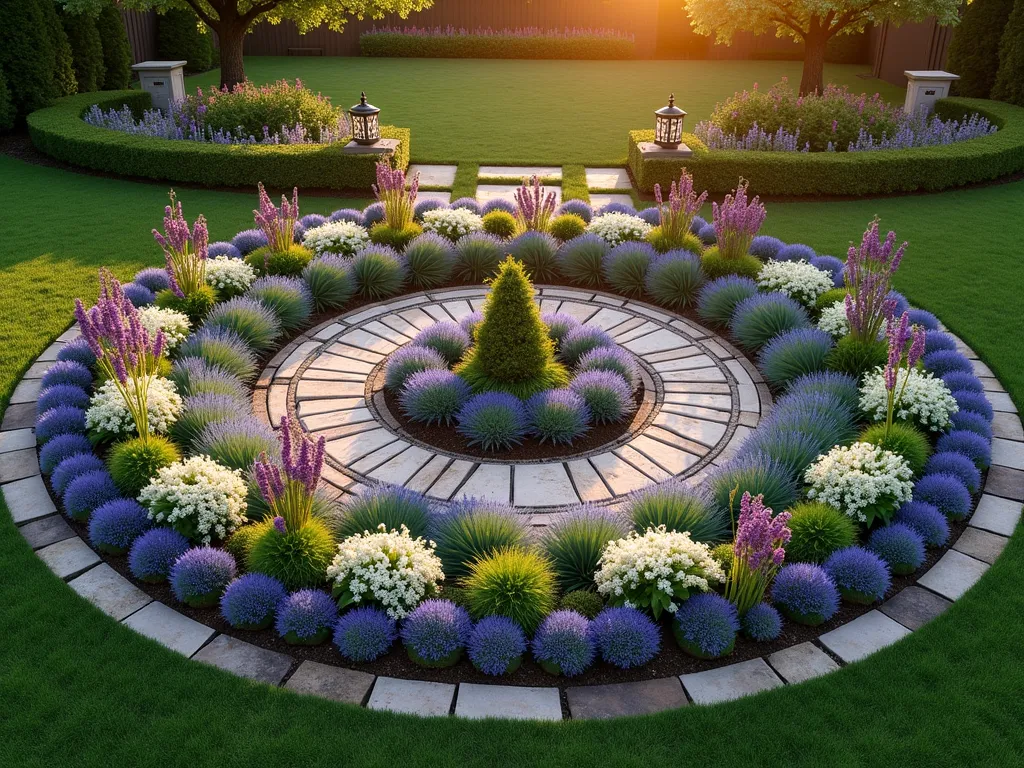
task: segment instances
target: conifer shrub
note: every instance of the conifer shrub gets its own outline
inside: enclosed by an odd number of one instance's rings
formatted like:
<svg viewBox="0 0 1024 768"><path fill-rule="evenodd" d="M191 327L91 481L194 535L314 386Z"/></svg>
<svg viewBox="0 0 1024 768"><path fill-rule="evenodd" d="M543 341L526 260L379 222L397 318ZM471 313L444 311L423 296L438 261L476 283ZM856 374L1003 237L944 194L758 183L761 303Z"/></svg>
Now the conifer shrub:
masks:
<svg viewBox="0 0 1024 768"><path fill-rule="evenodd" d="M101 88L105 78L105 66L102 40L95 19L92 14L86 12L78 13L71 13L66 10L62 14L62 21L72 52L74 71L79 93L92 92Z"/></svg>
<svg viewBox="0 0 1024 768"><path fill-rule="evenodd" d="M102 90L123 90L129 87L131 80L132 52L120 10L112 3L107 3L102 6L95 23L100 37L105 73L101 86Z"/></svg>
<svg viewBox="0 0 1024 768"><path fill-rule="evenodd" d="M190 72L202 72L210 69L213 64L213 49L212 36L200 30L198 17L191 9L171 8L157 18L157 57L163 60L186 60L185 69Z"/></svg>

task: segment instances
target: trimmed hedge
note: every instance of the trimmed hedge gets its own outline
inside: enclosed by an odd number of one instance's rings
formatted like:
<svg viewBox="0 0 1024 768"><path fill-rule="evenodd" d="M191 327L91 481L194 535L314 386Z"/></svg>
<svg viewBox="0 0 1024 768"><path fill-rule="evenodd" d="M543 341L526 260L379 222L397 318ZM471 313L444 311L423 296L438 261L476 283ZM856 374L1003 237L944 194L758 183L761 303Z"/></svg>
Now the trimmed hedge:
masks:
<svg viewBox="0 0 1024 768"><path fill-rule="evenodd" d="M140 91L120 91L107 94L80 94L57 100L53 106L32 113L28 118L29 133L34 146L40 151L62 161L96 170L122 175L217 186L251 186L261 181L269 187L289 188L294 186L367 190L375 181L375 154L349 155L341 153L345 140L329 145L226 145L134 136L86 124L80 117L95 103L103 110L129 105L137 114L151 106L150 94ZM381 137L401 140L393 160L395 165L404 169L409 163L410 130L381 125Z"/></svg>
<svg viewBox="0 0 1024 768"><path fill-rule="evenodd" d="M684 142L695 152L690 159L658 159L641 161L638 142L653 141L653 130L631 131L629 135L629 164L640 191L650 193L658 182L666 189L678 177L683 166L694 176L695 187L716 194L731 192L740 177L750 181L750 192L765 195L866 195L898 192L937 191L994 179L1024 170L1024 109L1004 103L979 99L949 98L937 102L937 113L945 119L958 119L976 111L1000 128L994 135L944 146L848 153L757 152L730 150L710 151L694 134L684 134Z"/></svg>
<svg viewBox="0 0 1024 768"><path fill-rule="evenodd" d="M619 60L636 58L636 47L633 39L596 36L521 36L494 34L490 35L425 35L375 31L363 33L360 37L360 51L363 56L378 57L464 58L514 59Z"/></svg>

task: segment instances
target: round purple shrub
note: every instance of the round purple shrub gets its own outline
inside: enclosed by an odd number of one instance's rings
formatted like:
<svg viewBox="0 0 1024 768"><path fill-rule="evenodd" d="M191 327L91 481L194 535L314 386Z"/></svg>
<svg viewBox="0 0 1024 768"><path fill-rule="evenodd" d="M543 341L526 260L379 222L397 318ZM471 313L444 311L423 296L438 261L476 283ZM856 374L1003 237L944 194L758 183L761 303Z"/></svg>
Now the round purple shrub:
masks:
<svg viewBox="0 0 1024 768"><path fill-rule="evenodd" d="M981 472L971 459L959 453L946 451L934 454L929 458L924 469L924 474L933 474L937 473L948 474L958 477L964 484L972 495L976 493L981 489Z"/></svg>
<svg viewBox="0 0 1024 768"><path fill-rule="evenodd" d="M832 618L838 610L840 597L835 583L832 578L822 567L807 563L792 563L784 566L777 574L772 586L771 593L772 600L788 618L799 623L812 626L820 624Z"/></svg>
<svg viewBox="0 0 1024 768"><path fill-rule="evenodd" d="M594 213L592 207L587 203L581 200L575 199L564 201L556 211L556 215L570 214L580 216L587 224L592 220Z"/></svg>
<svg viewBox="0 0 1024 768"><path fill-rule="evenodd" d="M268 240L266 234L260 229L253 228L241 231L232 238L231 243L239 252L243 257L259 248L268 245Z"/></svg>
<svg viewBox="0 0 1024 768"><path fill-rule="evenodd" d="M115 499L96 508L89 522L89 538L94 547L104 552L118 555L127 553L135 540L153 526L146 509L135 500L125 499Z"/></svg>
<svg viewBox="0 0 1024 768"><path fill-rule="evenodd" d="M595 215L599 216L611 213L620 213L633 216L637 216L638 214L637 210L632 206L627 204L615 202L611 202L601 207L595 211Z"/></svg>
<svg viewBox="0 0 1024 768"><path fill-rule="evenodd" d="M591 622L577 612L570 610L559 610L552 613L541 623L534 636L532 643L532 651L535 658L543 669L552 674L561 674L571 678L585 671L593 662L596 654L596 647L591 627Z"/></svg>
<svg viewBox="0 0 1024 768"><path fill-rule="evenodd" d="M955 338L947 332L926 330L925 343L925 350L926 354L938 351L956 351L957 347Z"/></svg>
<svg viewBox="0 0 1024 768"><path fill-rule="evenodd" d="M72 361L77 362L89 368L96 363L96 358L84 337L78 337L67 343L58 351L56 357L58 361Z"/></svg>
<svg viewBox="0 0 1024 768"><path fill-rule="evenodd" d="M541 443L548 441L554 444L562 443L569 444L589 430L590 412L583 398L573 390L565 388L549 390L536 393L525 403L530 433L539 439Z"/></svg>
<svg viewBox="0 0 1024 768"><path fill-rule="evenodd" d="M936 506L927 502L910 500L906 502L900 507L895 516L893 522L908 526L919 533L927 546L938 547L944 545L948 539L950 534L949 524L947 519Z"/></svg>
<svg viewBox="0 0 1024 768"><path fill-rule="evenodd" d="M778 261L809 261L817 255L813 248L807 245L799 243L784 245L777 253L774 258Z"/></svg>
<svg viewBox="0 0 1024 768"><path fill-rule="evenodd" d="M417 346L425 347L437 351L449 366L454 365L460 361L470 345L471 341L469 334L459 325L454 322L439 322L420 331L414 338L412 343Z"/></svg>
<svg viewBox="0 0 1024 768"><path fill-rule="evenodd" d="M690 229L690 234L699 235L700 230L707 226L708 222L701 216L695 216L691 222Z"/></svg>
<svg viewBox="0 0 1024 768"><path fill-rule="evenodd" d="M385 216L385 210L382 202L376 202L367 206L363 211L363 220L362 224L368 229L375 224L384 220Z"/></svg>
<svg viewBox="0 0 1024 768"><path fill-rule="evenodd" d="M469 336L472 339L475 330L483 320L483 315L482 311L477 310L463 317L459 322L460 326Z"/></svg>
<svg viewBox="0 0 1024 768"><path fill-rule="evenodd" d="M973 367L969 359L960 352L953 350L938 350L926 353L923 359L923 364L927 370L940 377L955 370L969 373L973 372Z"/></svg>
<svg viewBox="0 0 1024 768"><path fill-rule="evenodd" d="M888 565L894 575L908 575L922 566L925 556L925 542L923 536L915 529L905 524L895 522L873 531L868 542L868 548L883 559Z"/></svg>
<svg viewBox="0 0 1024 768"><path fill-rule="evenodd" d="M636 392L641 382L640 368L634 356L627 349L617 346L597 347L584 354L579 360L576 367L577 374L593 370L600 370L611 371L620 375L629 385L632 391Z"/></svg>
<svg viewBox="0 0 1024 768"><path fill-rule="evenodd" d="M409 377L415 373L432 369L447 370L448 366L443 357L433 349L410 344L399 349L390 356L385 366L385 384L388 388L397 390L402 388Z"/></svg>
<svg viewBox="0 0 1024 768"><path fill-rule="evenodd" d="M909 320L911 324L918 325L926 329L926 331L935 331L939 330L939 322L937 317L932 313L922 309L909 309L908 314Z"/></svg>
<svg viewBox="0 0 1024 768"><path fill-rule="evenodd" d="M894 317L899 318L904 313L909 311L910 307L908 300L903 295L893 289L887 295L887 299L891 300L895 302Z"/></svg>
<svg viewBox="0 0 1024 768"><path fill-rule="evenodd" d="M358 663L373 661L388 652L398 636L396 622L385 611L373 606L362 606L349 611L341 616L335 627L333 642L343 657Z"/></svg>
<svg viewBox="0 0 1024 768"><path fill-rule="evenodd" d="M451 424L458 412L470 397L471 389L464 379L450 371L431 369L414 373L407 378L399 397L400 406L405 414L414 421L430 424Z"/></svg>
<svg viewBox="0 0 1024 768"><path fill-rule="evenodd" d="M541 314L541 320L548 329L548 335L555 343L556 347L560 344L565 335L570 331L581 325L578 319L565 313L549 312Z"/></svg>
<svg viewBox="0 0 1024 768"><path fill-rule="evenodd" d="M821 371L802 376L792 382L787 391L787 395L796 397L808 393L825 393L836 397L846 408L851 416L858 411L859 403L859 385L856 377L833 371Z"/></svg>
<svg viewBox="0 0 1024 768"><path fill-rule="evenodd" d="M987 421L991 422L994 417L994 411L987 397L982 393L963 390L958 390L951 393L961 411L969 411L979 414L984 417Z"/></svg>
<svg viewBox="0 0 1024 768"><path fill-rule="evenodd" d="M477 623L470 634L467 643L468 656L474 667L485 674L498 676L511 673L519 667L523 655L527 649L526 637L521 627L510 618L502 616L487 616Z"/></svg>
<svg viewBox="0 0 1024 768"><path fill-rule="evenodd" d="M56 436L68 434L86 434L85 409L68 405L61 405L45 411L38 416L35 422L35 435L38 443L47 443Z"/></svg>
<svg viewBox="0 0 1024 768"><path fill-rule="evenodd" d="M435 198L428 198L416 202L413 209L413 216L416 221L422 221L424 214L430 211L446 208L447 204L440 200Z"/></svg>
<svg viewBox="0 0 1024 768"><path fill-rule="evenodd" d="M89 450L72 454L61 460L52 471L50 482L55 494L62 496L67 485L76 477L86 472L105 469L105 463L91 451L91 444Z"/></svg>
<svg viewBox="0 0 1024 768"><path fill-rule="evenodd" d="M580 373L570 382L569 388L580 396L586 404L595 423L614 423L624 420L635 408L635 404L630 386L622 376L612 371L594 370Z"/></svg>
<svg viewBox="0 0 1024 768"><path fill-rule="evenodd" d="M305 234L307 227L302 224L301 221L297 221L293 226L293 242L297 244L301 244Z"/></svg>
<svg viewBox="0 0 1024 768"><path fill-rule="evenodd" d="M249 573L236 579L229 584L220 599L221 616L232 626L238 629L254 630L268 628L273 621L278 604L288 595L280 580L261 573Z"/></svg>
<svg viewBox="0 0 1024 768"><path fill-rule="evenodd" d="M299 219L299 223L307 230L321 226L327 222L327 218L321 214L311 213L303 216Z"/></svg>
<svg viewBox="0 0 1024 768"><path fill-rule="evenodd" d="M479 445L485 450L496 450L508 448L521 442L527 433L528 421L525 407L520 399L508 393L496 392L487 392L471 397L457 413L458 431L469 439L469 445Z"/></svg>
<svg viewBox="0 0 1024 768"><path fill-rule="evenodd" d="M144 307L152 304L155 300L155 294L148 288L142 284L133 282L123 286L123 294L131 303L134 307Z"/></svg>
<svg viewBox="0 0 1024 768"><path fill-rule="evenodd" d="M970 513L972 505L972 497L966 485L956 476L951 474L939 473L935 474L926 474L915 483L913 491L913 500L930 503L948 518L954 520L960 520L964 518Z"/></svg>
<svg viewBox="0 0 1024 768"><path fill-rule="evenodd" d="M150 290L155 294L170 287L170 282L169 275L164 267L149 267L141 270L134 275L133 282L144 286Z"/></svg>
<svg viewBox="0 0 1024 768"><path fill-rule="evenodd" d="M744 300L757 294L758 290L757 284L751 278L734 275L728 275L716 279L704 285L698 297L698 313L702 320L724 326L729 322L736 307Z"/></svg>
<svg viewBox="0 0 1024 768"><path fill-rule="evenodd" d="M713 225L714 224L704 224L696 234L703 244L709 246L717 244L717 233Z"/></svg>
<svg viewBox="0 0 1024 768"><path fill-rule="evenodd" d="M70 384L87 390L92 386L93 377L89 368L82 364L74 361L55 361L42 377L40 385L42 390L60 384Z"/></svg>
<svg viewBox="0 0 1024 768"><path fill-rule="evenodd" d="M558 353L559 359L566 365L570 367L576 366L580 359L588 352L599 347L616 347L614 340L603 330L595 326L588 326L582 325L567 332L562 338Z"/></svg>
<svg viewBox="0 0 1024 768"><path fill-rule="evenodd" d="M993 436L992 427L990 422L983 414L973 411L967 411L961 410L951 415L951 429L955 431L967 431L976 433L987 441L991 440Z"/></svg>
<svg viewBox="0 0 1024 768"><path fill-rule="evenodd" d="M989 440L973 431L961 430L954 430L941 435L936 445L936 452L953 452L962 454L972 460L979 469L986 469L991 464L991 445Z"/></svg>
<svg viewBox="0 0 1024 768"><path fill-rule="evenodd" d="M965 391L979 393L984 393L984 386L980 379L972 373L961 371L952 371L942 376L941 378L951 392Z"/></svg>
<svg viewBox="0 0 1024 768"><path fill-rule="evenodd" d="M515 204L507 200L499 198L495 198L484 203L480 210L480 214L483 215L498 210L506 212L513 215L517 212Z"/></svg>
<svg viewBox="0 0 1024 768"><path fill-rule="evenodd" d="M400 635L410 658L418 664L428 667L447 667L457 662L465 647L472 629L472 622L468 613L464 608L448 600L440 599L428 599L422 603L403 620Z"/></svg>
<svg viewBox="0 0 1024 768"><path fill-rule="evenodd" d="M172 565L169 578L172 591L178 600L194 607L209 607L216 604L230 582L235 578L236 566L234 558L224 550L203 546L190 549L180 556Z"/></svg>
<svg viewBox="0 0 1024 768"><path fill-rule="evenodd" d="M779 611L769 604L762 602L750 608L741 621L743 631L746 636L757 642L771 642L778 638L782 629L782 620Z"/></svg>
<svg viewBox="0 0 1024 768"><path fill-rule="evenodd" d="M174 529L167 527L160 527L148 531L137 538L130 549L128 563L132 575L143 582L156 583L162 582L167 579L176 560L188 550L190 545L186 537Z"/></svg>
<svg viewBox="0 0 1024 768"><path fill-rule="evenodd" d="M834 552L825 562L823 567L836 584L842 597L847 601L862 604L869 604L882 598L891 585L891 579L889 567L884 560L875 553L858 546L852 546Z"/></svg>
<svg viewBox="0 0 1024 768"><path fill-rule="evenodd" d="M749 249L749 253L764 261L775 258L780 250L785 247L785 243L776 237L765 235L758 235L753 238Z"/></svg>
<svg viewBox="0 0 1024 768"><path fill-rule="evenodd" d="M737 609L732 603L716 593L710 592L697 594L684 601L676 613L673 623L673 628L677 641L684 651L698 658L712 659L727 655L732 652L740 625Z"/></svg>
<svg viewBox="0 0 1024 768"><path fill-rule="evenodd" d="M208 244L208 258L214 258L218 256L226 256L233 259L240 259L243 257L241 251L234 245L230 242L222 241L219 241Z"/></svg>
<svg viewBox="0 0 1024 768"><path fill-rule="evenodd" d="M322 643L328 638L337 620L337 605L330 595L316 589L303 589L290 594L279 603L276 612L275 629L279 636L290 644L315 645Z"/></svg>
<svg viewBox="0 0 1024 768"><path fill-rule="evenodd" d="M657 655L661 646L661 635L659 627L644 613L633 607L609 607L602 610L592 622L591 628L597 648L603 660L621 669L637 668L645 665Z"/></svg>
<svg viewBox="0 0 1024 768"><path fill-rule="evenodd" d="M450 207L454 209L458 209L460 208L468 210L475 214L480 215L483 213L479 202L475 199L471 197L463 197L451 202Z"/></svg>
<svg viewBox="0 0 1024 768"><path fill-rule="evenodd" d="M345 221L357 224L363 226L365 222L363 213L358 210L350 208L337 209L328 216L328 221L333 222Z"/></svg>
<svg viewBox="0 0 1024 768"><path fill-rule="evenodd" d="M95 509L107 502L119 497L119 493L113 480L109 473L105 469L91 471L78 476L67 485L62 499L66 514L70 517L79 520L86 520Z"/></svg>
<svg viewBox="0 0 1024 768"><path fill-rule="evenodd" d="M838 288L844 286L844 275L845 263L836 257L828 255L813 256L809 261L810 265L818 269L829 273L832 277L834 287Z"/></svg>
<svg viewBox="0 0 1024 768"><path fill-rule="evenodd" d="M643 220L653 226L659 226L661 222L661 216L659 206L652 206L639 211L637 215Z"/></svg>

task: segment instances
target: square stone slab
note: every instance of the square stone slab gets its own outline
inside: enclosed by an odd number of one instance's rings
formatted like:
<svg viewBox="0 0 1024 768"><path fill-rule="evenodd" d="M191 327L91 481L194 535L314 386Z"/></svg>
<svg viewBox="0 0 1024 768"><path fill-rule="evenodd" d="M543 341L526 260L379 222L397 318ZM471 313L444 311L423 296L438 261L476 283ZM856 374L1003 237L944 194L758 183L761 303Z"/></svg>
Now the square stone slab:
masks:
<svg viewBox="0 0 1024 768"><path fill-rule="evenodd" d="M1004 536L1011 536L1015 530L1020 519L1022 507L1020 502L987 494L983 494L973 516L970 521L971 526L989 531Z"/></svg>
<svg viewBox="0 0 1024 768"><path fill-rule="evenodd" d="M588 189L631 189L632 186L628 172L625 168L586 168L585 172Z"/></svg>
<svg viewBox="0 0 1024 768"><path fill-rule="evenodd" d="M411 183L414 177L419 173L419 186L424 187L439 187L450 188L453 184L457 170L457 165L411 164L406 172L407 183ZM422 196L418 196L417 200L423 199Z"/></svg>
<svg viewBox="0 0 1024 768"><path fill-rule="evenodd" d="M194 654L215 634L215 630L181 614L164 604L156 601L150 603L123 621L124 625L172 650L189 657Z"/></svg>
<svg viewBox="0 0 1024 768"><path fill-rule="evenodd" d="M917 586L911 586L904 589L880 606L879 610L891 618L910 629L915 631L927 623L945 612L952 603L939 595Z"/></svg>
<svg viewBox="0 0 1024 768"><path fill-rule="evenodd" d="M102 611L116 620L121 621L153 600L148 595L118 573L106 563L102 563L70 581L69 586Z"/></svg>
<svg viewBox="0 0 1024 768"><path fill-rule="evenodd" d="M1019 502L1024 501L1024 471L1016 470L1011 468L999 466L992 466L987 475L984 488L985 493L994 495Z"/></svg>
<svg viewBox="0 0 1024 768"><path fill-rule="evenodd" d="M712 704L733 700L767 690L783 686L783 682L762 658L758 658L698 673L680 675L680 681L695 704Z"/></svg>
<svg viewBox="0 0 1024 768"><path fill-rule="evenodd" d="M617 203L630 206L634 205L633 198L627 194L605 193L590 194L590 204L595 211L602 207L613 203Z"/></svg>
<svg viewBox="0 0 1024 768"><path fill-rule="evenodd" d="M278 685L290 668L293 661L290 656L256 646L223 634L218 636L192 657L196 660L202 661L239 676L273 685Z"/></svg>
<svg viewBox="0 0 1024 768"><path fill-rule="evenodd" d="M18 450L4 453L0 453L0 484L35 476L40 474L40 470L37 453L35 447Z"/></svg>
<svg viewBox="0 0 1024 768"><path fill-rule="evenodd" d="M989 564L993 564L1005 548L1008 542L1007 538L978 528L967 527L952 548Z"/></svg>
<svg viewBox="0 0 1024 768"><path fill-rule="evenodd" d="M0 432L0 454L22 450L28 448L35 448L36 444L36 439L34 435L34 431L30 428L19 429Z"/></svg>
<svg viewBox="0 0 1024 768"><path fill-rule="evenodd" d="M934 566L919 579L919 584L951 600L957 600L971 587L977 582L989 567L987 563L982 562L955 550L948 550Z"/></svg>
<svg viewBox="0 0 1024 768"><path fill-rule="evenodd" d="M21 526L18 530L34 550L72 537L76 535L62 516L57 514L48 516Z"/></svg>
<svg viewBox="0 0 1024 768"><path fill-rule="evenodd" d="M16 404L10 404L4 412L2 423L0 427L3 431L8 431L25 428L33 428L36 417L36 403L33 401L29 402Z"/></svg>
<svg viewBox="0 0 1024 768"><path fill-rule="evenodd" d="M455 691L455 685L442 683L399 679L387 677L377 677L367 705L369 709L425 716L448 716Z"/></svg>
<svg viewBox="0 0 1024 768"><path fill-rule="evenodd" d="M513 203L515 202L515 192L519 189L519 185L509 184L481 184L477 186L476 197L480 203L485 203L495 199L501 199ZM556 205L561 203L561 187L545 187L545 189L555 194Z"/></svg>
<svg viewBox="0 0 1024 768"><path fill-rule="evenodd" d="M344 703L349 703L362 706L374 681L374 675L365 672L357 671L311 661L304 661L286 683L284 687L297 693L312 695Z"/></svg>
<svg viewBox="0 0 1024 768"><path fill-rule="evenodd" d="M92 567L100 561L99 556L83 541L79 537L74 537L51 544L37 551L38 555L55 575L63 579L69 579Z"/></svg>
<svg viewBox="0 0 1024 768"><path fill-rule="evenodd" d="M578 499L564 465L560 463L550 463L548 464L522 464L514 466L514 487L513 498L516 507L559 506L578 503Z"/></svg>
<svg viewBox="0 0 1024 768"><path fill-rule="evenodd" d="M2 485L2 490L5 502L16 525L28 522L47 516L57 511L55 506L40 476L34 476Z"/></svg>
<svg viewBox="0 0 1024 768"><path fill-rule="evenodd" d="M646 681L615 684L573 687L565 690L572 719L605 719L623 716L647 714L689 706L679 678L672 677Z"/></svg>
<svg viewBox="0 0 1024 768"><path fill-rule="evenodd" d="M1020 470L1024 470L1024 443L1003 438L994 438L992 442L992 464L1009 467Z"/></svg>
<svg viewBox="0 0 1024 768"><path fill-rule="evenodd" d="M873 610L836 629L822 635L819 639L822 644L845 662L850 663L860 660L910 634L911 630L877 610Z"/></svg>
<svg viewBox="0 0 1024 768"><path fill-rule="evenodd" d="M480 166L478 175L478 179L509 178L528 178L535 175L541 178L553 178L562 179L562 167L546 166Z"/></svg>
<svg viewBox="0 0 1024 768"><path fill-rule="evenodd" d="M559 690L555 687L529 687L460 683L455 711L456 716L468 719L501 718L507 719L560 721L562 717Z"/></svg>
<svg viewBox="0 0 1024 768"><path fill-rule="evenodd" d="M1024 441L1024 428L1018 416L1014 414L1005 412L999 412L994 414L992 426L994 436L1013 440Z"/></svg>
<svg viewBox="0 0 1024 768"><path fill-rule="evenodd" d="M425 200L435 200L448 205L451 201L451 192L445 191L419 191L417 197L417 202Z"/></svg>
<svg viewBox="0 0 1024 768"><path fill-rule="evenodd" d="M805 642L772 654L768 658L768 662L785 681L790 684L795 684L824 675L839 669L839 665L821 649L809 642Z"/></svg>
<svg viewBox="0 0 1024 768"><path fill-rule="evenodd" d="M475 498L506 503L510 501L511 485L511 465L493 464L480 464L477 469L468 479L457 493L458 498Z"/></svg>

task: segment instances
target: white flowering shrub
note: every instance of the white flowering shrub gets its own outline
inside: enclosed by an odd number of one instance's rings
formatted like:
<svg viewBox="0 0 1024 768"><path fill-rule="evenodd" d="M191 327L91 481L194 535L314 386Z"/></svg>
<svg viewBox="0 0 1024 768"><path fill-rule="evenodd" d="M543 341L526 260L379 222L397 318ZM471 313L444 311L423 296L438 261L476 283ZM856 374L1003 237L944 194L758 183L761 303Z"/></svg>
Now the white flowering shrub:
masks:
<svg viewBox="0 0 1024 768"><path fill-rule="evenodd" d="M190 322L186 314L170 309L166 309L154 306L147 306L137 310L140 322L147 331L151 338L155 338L157 331L163 330L167 350L172 350L188 336L190 329Z"/></svg>
<svg viewBox="0 0 1024 768"><path fill-rule="evenodd" d="M243 260L221 255L207 261L206 268L206 282L218 291L221 298L239 295L245 292L256 279L256 271Z"/></svg>
<svg viewBox="0 0 1024 768"><path fill-rule="evenodd" d="M813 305L819 296L834 287L831 274L817 268L805 261L783 261L769 260L763 266L757 278L758 287L765 291L779 291L808 307Z"/></svg>
<svg viewBox="0 0 1024 768"><path fill-rule="evenodd" d="M598 592L607 598L610 604L650 609L656 618L664 611L675 614L680 602L688 598L693 591L708 591L713 584L724 583L725 575L720 565L712 558L710 550L706 545L693 541L687 533L668 531L663 524L654 530L650 528L642 535L634 531L625 538L609 542L601 556L595 576Z"/></svg>
<svg viewBox="0 0 1024 768"><path fill-rule="evenodd" d="M857 521L871 525L876 518L887 521L901 504L911 498L913 473L909 464L902 456L868 443L856 442L848 447L837 446L811 464L805 472L805 481L809 484L808 497L834 507Z"/></svg>
<svg viewBox="0 0 1024 768"><path fill-rule="evenodd" d="M423 227L424 231L430 231L454 241L471 232L483 230L483 221L482 217L465 208L444 208L426 212L423 217Z"/></svg>
<svg viewBox="0 0 1024 768"><path fill-rule="evenodd" d="M103 438L136 434L136 426L126 402L114 380L106 380L92 395L86 414L86 427L97 437ZM147 420L150 433L165 434L181 413L183 401L172 381L162 377L150 377L147 391ZM136 392L133 378L128 380L126 385L130 393Z"/></svg>
<svg viewBox="0 0 1024 768"><path fill-rule="evenodd" d="M845 306L845 301L838 301L822 309L818 322L818 328L830 334L836 339L842 338L848 334L850 329Z"/></svg>
<svg viewBox="0 0 1024 768"><path fill-rule="evenodd" d="M915 369L908 371L901 369L897 376L895 391L897 395L903 390L893 414L894 419L915 423L925 429L935 432L945 429L949 424L952 416L959 408L945 383L928 372ZM887 391L885 387L883 368L878 368L866 375L860 390L860 408L867 417L875 421L884 421L887 415Z"/></svg>
<svg viewBox="0 0 1024 768"><path fill-rule="evenodd" d="M149 508L149 518L157 522L168 524L193 541L209 544L216 539L223 539L246 522L245 517L247 486L241 471L227 468L207 456L193 456L158 470L157 475L140 493L138 500Z"/></svg>
<svg viewBox="0 0 1024 768"><path fill-rule="evenodd" d="M329 253L350 256L370 244L369 234L366 228L349 221L328 222L305 232L302 243L318 255L323 255Z"/></svg>
<svg viewBox="0 0 1024 768"><path fill-rule="evenodd" d="M597 235L613 246L632 240L643 240L653 227L639 217L623 213L614 212L605 214L595 217L587 226L586 231Z"/></svg>
<svg viewBox="0 0 1024 768"><path fill-rule="evenodd" d="M413 539L407 527L403 525L400 531L388 531L382 523L376 532L366 532L348 537L338 544L338 551L327 571L327 575L334 583L333 593L342 608L354 604L373 603L379 605L394 619L403 618L425 598L434 594L438 583L444 579L441 562L434 552L435 544L422 538Z"/></svg>

